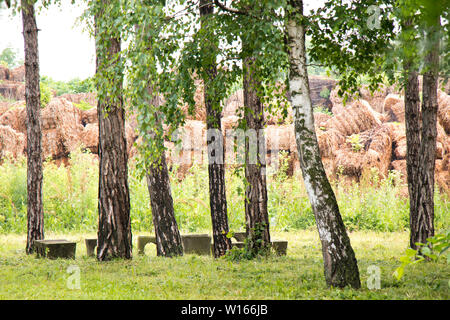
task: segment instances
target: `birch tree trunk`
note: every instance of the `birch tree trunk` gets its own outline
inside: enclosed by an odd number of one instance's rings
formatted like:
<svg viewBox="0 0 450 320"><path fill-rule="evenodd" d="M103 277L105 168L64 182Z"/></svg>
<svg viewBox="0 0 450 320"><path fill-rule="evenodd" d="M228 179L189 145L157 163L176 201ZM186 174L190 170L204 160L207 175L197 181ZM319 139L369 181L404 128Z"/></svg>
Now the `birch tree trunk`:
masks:
<svg viewBox="0 0 450 320"><path fill-rule="evenodd" d="M25 77L26 89L25 93L26 105L27 145L27 239L26 250L27 254L33 253L35 249L33 244L34 240L43 240L44 238L43 189L42 149L41 142L42 138L41 125L40 83L38 45L38 31L35 16L34 5L31 1L21 0L22 12L23 30L25 53Z"/></svg>
<svg viewBox="0 0 450 320"><path fill-rule="evenodd" d="M112 37L105 38L104 29L100 35L98 26L106 23L101 19L109 19L103 15L107 3L100 13L95 16L96 32L97 72L104 72L103 68L108 67L108 78L106 79L105 74L101 75L102 80L101 85L110 87L106 96L99 95L97 111L99 122L99 183L98 206L99 215L97 259L103 261L118 257L128 259L132 259L132 240L130 214L130 201L128 181L128 170L127 165L128 159L125 134L125 111L123 107L122 88L123 75L117 71L120 51L120 39ZM109 94L112 90L113 94Z"/></svg>
<svg viewBox="0 0 450 320"><path fill-rule="evenodd" d="M328 180L322 163L315 130L313 112L311 102L306 62L305 39L305 32L302 0L290 0L289 3L293 9L289 14L287 27L288 31L289 59L290 66L289 75L289 90L295 125L295 134L303 177L308 196L314 213L321 242L324 262L324 272L327 285L335 287L344 287L349 285L355 288L360 288L359 272L355 255L340 214L335 195Z"/></svg>
<svg viewBox="0 0 450 320"><path fill-rule="evenodd" d="M205 67L207 71L207 78L204 79L204 97L206 109L206 122L208 133L207 139L208 157L209 190L212 225L213 232L214 254L215 257L223 256L227 250L231 249L231 241L227 236L229 232L225 180L224 149L223 136L221 126L221 112L220 103L215 96L211 84L217 76L217 68L215 60ZM199 5L201 19L201 25L203 29L208 29L208 16L214 12L214 7L211 0L200 0ZM210 48L207 42L202 44L205 51L210 50L214 53L214 48Z"/></svg>

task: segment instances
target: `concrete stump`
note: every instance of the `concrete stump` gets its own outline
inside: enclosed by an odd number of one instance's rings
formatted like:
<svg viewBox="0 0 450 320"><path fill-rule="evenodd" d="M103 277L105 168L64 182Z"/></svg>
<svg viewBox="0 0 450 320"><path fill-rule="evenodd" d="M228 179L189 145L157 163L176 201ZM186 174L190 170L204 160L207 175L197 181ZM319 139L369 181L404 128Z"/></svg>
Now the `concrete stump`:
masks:
<svg viewBox="0 0 450 320"><path fill-rule="evenodd" d="M211 253L211 237L206 234L191 234L187 235L181 235L182 241L183 251L185 254L189 254L210 255ZM145 250L145 246L150 242L156 244L156 236L138 236L137 242L138 248L138 254L144 254Z"/></svg>
<svg viewBox="0 0 450 320"><path fill-rule="evenodd" d="M233 234L233 238L237 239L235 240L239 242L244 242L246 238L247 237L246 232L236 232Z"/></svg>
<svg viewBox="0 0 450 320"><path fill-rule="evenodd" d="M62 258L71 259L75 259L76 249L76 242L71 242L64 239L60 240L34 240L34 246L36 247L37 257L45 257L51 259Z"/></svg>
<svg viewBox="0 0 450 320"><path fill-rule="evenodd" d="M245 244L245 243L241 241L236 241L238 242L232 242L232 246L235 247L239 248L240 249L244 248Z"/></svg>
<svg viewBox="0 0 450 320"><path fill-rule="evenodd" d="M85 243L86 247L87 256L92 257L90 256L95 256L95 247L97 247L97 238L91 238L89 239L85 239Z"/></svg>
<svg viewBox="0 0 450 320"><path fill-rule="evenodd" d="M183 249L185 254L192 254L192 253L200 255L211 255L211 237L206 234L191 234L189 235L181 235L182 239Z"/></svg>
<svg viewBox="0 0 450 320"><path fill-rule="evenodd" d="M271 240L272 246L272 247L277 255L286 255L287 251L287 249L288 241L280 240L273 240L272 242Z"/></svg>
<svg viewBox="0 0 450 320"><path fill-rule="evenodd" d="M156 246L156 237L154 236L138 236L137 240L138 250L138 254L144 254L145 250L145 246L150 242L155 244Z"/></svg>

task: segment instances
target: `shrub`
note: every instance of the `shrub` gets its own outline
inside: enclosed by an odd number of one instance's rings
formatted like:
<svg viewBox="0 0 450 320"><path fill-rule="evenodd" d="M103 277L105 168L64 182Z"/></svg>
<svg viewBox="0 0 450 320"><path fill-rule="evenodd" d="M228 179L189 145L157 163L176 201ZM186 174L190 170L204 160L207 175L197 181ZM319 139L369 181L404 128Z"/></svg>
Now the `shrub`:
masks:
<svg viewBox="0 0 450 320"><path fill-rule="evenodd" d="M83 110L88 110L94 108L94 106L90 105L90 104L83 100L81 100L79 104L75 103L72 104L78 108L78 109Z"/></svg>
<svg viewBox="0 0 450 320"><path fill-rule="evenodd" d="M328 115L333 116L332 112L331 112L326 108L323 106L319 105L314 108L314 112L319 113L327 114Z"/></svg>
<svg viewBox="0 0 450 320"><path fill-rule="evenodd" d="M41 108L45 108L47 105L51 100L53 96L53 93L51 89L46 83L41 81L40 84L40 94L41 104Z"/></svg>
<svg viewBox="0 0 450 320"><path fill-rule="evenodd" d="M330 91L327 87L323 87L320 93L319 92L320 97L325 98L323 99L328 99L330 96Z"/></svg>
<svg viewBox="0 0 450 320"><path fill-rule="evenodd" d="M361 149L362 151L363 146L360 139L360 135L358 134L354 134L346 138L347 143L349 143L353 152L359 152Z"/></svg>

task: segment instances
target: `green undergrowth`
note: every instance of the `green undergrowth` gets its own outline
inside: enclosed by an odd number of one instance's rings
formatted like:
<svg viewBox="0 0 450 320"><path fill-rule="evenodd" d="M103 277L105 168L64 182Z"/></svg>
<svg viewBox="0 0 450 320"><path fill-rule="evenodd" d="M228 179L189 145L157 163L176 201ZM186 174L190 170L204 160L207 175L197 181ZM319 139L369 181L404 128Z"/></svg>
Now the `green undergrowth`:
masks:
<svg viewBox="0 0 450 320"><path fill-rule="evenodd" d="M44 165L44 194L45 230L49 232L94 232L97 227L98 160L89 154L76 152L71 155L70 167L58 166L48 160ZM347 228L351 231L356 230L367 230L389 232L400 232L408 229L409 221L409 208L408 199L400 195L401 184L397 174L392 173L388 178L380 181L374 178L358 184L345 185L333 181L333 186L338 200L340 211ZM295 174L292 178L286 175L287 164L281 155L282 162L278 171L268 168L268 206L271 230L276 231L315 229L315 219L300 174ZM182 182L176 180L176 168L170 172L177 223L183 232L194 232L211 229L211 220L209 208L209 196L208 173L205 167L193 166ZM9 161L5 158L0 168L0 233L26 233L26 160ZM134 166L130 164L129 172L132 230L138 232L149 232L153 230L148 191L146 181L140 179ZM230 168L226 175L227 201L230 229L234 231L243 230L245 221L244 194L244 185L241 177ZM450 224L450 205L447 196L436 192L435 203L435 225L437 231L447 229Z"/></svg>

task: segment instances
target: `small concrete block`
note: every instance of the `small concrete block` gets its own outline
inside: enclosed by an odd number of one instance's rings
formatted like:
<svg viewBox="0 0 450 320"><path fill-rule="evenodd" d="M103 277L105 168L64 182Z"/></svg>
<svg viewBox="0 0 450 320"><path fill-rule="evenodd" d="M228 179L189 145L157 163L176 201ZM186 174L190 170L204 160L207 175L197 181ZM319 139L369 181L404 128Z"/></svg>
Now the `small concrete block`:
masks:
<svg viewBox="0 0 450 320"><path fill-rule="evenodd" d="M46 257L50 259L62 258L71 259L75 259L76 249L76 242L73 242L64 239L60 240L35 240L34 243L38 257Z"/></svg>
<svg viewBox="0 0 450 320"><path fill-rule="evenodd" d="M244 248L245 244L244 242L240 241L236 242L232 242L232 247L234 247L234 246L240 249Z"/></svg>
<svg viewBox="0 0 450 320"><path fill-rule="evenodd" d="M97 238L88 238L90 239L85 239L86 248L87 256L95 256L95 248L97 245Z"/></svg>
<svg viewBox="0 0 450 320"><path fill-rule="evenodd" d="M246 232L236 232L233 234L233 238L237 239L235 240L239 242L244 242L246 238L247 237Z"/></svg>
<svg viewBox="0 0 450 320"><path fill-rule="evenodd" d="M138 254L144 254L145 250L145 246L150 242L156 244L156 237L154 236L138 236L137 241L138 250Z"/></svg>
<svg viewBox="0 0 450 320"><path fill-rule="evenodd" d="M287 251L287 249L288 241L282 240L275 240L271 241L272 244L272 248L274 249L276 254L281 255L286 255Z"/></svg>
<svg viewBox="0 0 450 320"><path fill-rule="evenodd" d="M183 248L185 254L191 254L193 253L201 255L211 255L211 237L207 234L190 234L181 236L182 240Z"/></svg>

